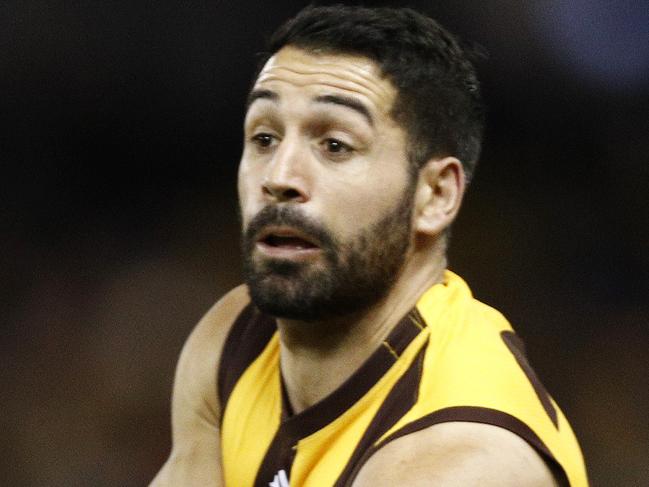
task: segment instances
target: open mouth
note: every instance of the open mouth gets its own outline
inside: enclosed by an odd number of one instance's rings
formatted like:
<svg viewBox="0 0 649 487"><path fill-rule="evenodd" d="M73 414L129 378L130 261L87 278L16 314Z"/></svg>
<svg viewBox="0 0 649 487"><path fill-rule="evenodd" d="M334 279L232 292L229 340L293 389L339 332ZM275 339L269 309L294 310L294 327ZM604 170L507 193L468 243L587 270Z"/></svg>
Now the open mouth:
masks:
<svg viewBox="0 0 649 487"><path fill-rule="evenodd" d="M312 238L292 228L268 228L261 233L257 241L261 247L268 251L287 252L294 252L314 250L320 249L318 245Z"/></svg>
<svg viewBox="0 0 649 487"><path fill-rule="evenodd" d="M273 234L260 241L271 247L276 247L299 250L311 248L317 248L314 244L308 241L298 237L274 235Z"/></svg>

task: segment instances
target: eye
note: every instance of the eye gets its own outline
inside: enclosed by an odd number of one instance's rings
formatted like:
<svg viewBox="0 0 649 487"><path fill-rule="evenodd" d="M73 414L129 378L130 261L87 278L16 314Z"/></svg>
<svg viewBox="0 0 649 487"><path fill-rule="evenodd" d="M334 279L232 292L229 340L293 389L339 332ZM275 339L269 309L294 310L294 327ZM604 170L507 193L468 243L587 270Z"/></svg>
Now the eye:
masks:
<svg viewBox="0 0 649 487"><path fill-rule="evenodd" d="M273 144L274 140L274 136L266 133L259 133L251 137L251 141L260 148L268 148Z"/></svg>
<svg viewBox="0 0 649 487"><path fill-rule="evenodd" d="M325 139L323 143L326 151L332 154L341 154L339 155L345 154L350 152L354 149L347 144L339 140L333 138Z"/></svg>

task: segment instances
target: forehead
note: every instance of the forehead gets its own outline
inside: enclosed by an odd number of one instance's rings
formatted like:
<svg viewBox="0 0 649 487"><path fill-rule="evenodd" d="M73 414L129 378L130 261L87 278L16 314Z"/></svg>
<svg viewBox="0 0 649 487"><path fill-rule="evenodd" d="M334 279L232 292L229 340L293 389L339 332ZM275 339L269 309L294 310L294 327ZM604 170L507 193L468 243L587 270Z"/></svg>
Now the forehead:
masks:
<svg viewBox="0 0 649 487"><path fill-rule="evenodd" d="M295 95L296 90L312 96L324 95L334 93L358 98L369 105L370 109L378 114L389 115L396 96L396 90L391 82L383 76L377 64L366 57L346 54L312 53L292 46L285 46L269 59L262 69L255 83L253 90L268 89L281 94L285 91Z"/></svg>

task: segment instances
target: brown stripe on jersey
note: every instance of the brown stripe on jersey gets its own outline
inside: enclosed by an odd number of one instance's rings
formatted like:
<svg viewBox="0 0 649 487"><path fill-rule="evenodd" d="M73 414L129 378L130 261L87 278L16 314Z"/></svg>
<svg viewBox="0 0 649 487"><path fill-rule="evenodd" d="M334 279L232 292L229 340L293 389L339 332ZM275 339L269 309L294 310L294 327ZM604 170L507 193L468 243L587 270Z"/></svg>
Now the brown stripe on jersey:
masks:
<svg viewBox="0 0 649 487"><path fill-rule="evenodd" d="M276 321L271 317L260 313L254 305L249 304L242 311L231 328L224 345L219 365L217 384L221 411L224 411L229 397L237 382L250 364L261 354L276 330Z"/></svg>
<svg viewBox="0 0 649 487"><path fill-rule="evenodd" d="M358 467L356 474L372 455L382 447L388 443L402 437L422 430L433 425L448 422L472 422L486 424L501 427L510 431L527 441L537 451L548 466L561 487L571 487L563 468L555 458L547 447L530 427L517 418L501 411L483 407L465 406L458 406L439 410L422 417L406 425L366 452ZM346 485L350 486L355 478L350 478Z"/></svg>
<svg viewBox="0 0 649 487"><path fill-rule="evenodd" d="M419 311L416 307L411 311L410 315L411 319L415 325L421 329L425 328L427 326L425 320Z"/></svg>
<svg viewBox="0 0 649 487"><path fill-rule="evenodd" d="M524 344L520 338L512 331L502 331L501 337L525 374L533 387L544 409L554 425L558 430L558 419L557 412L553 404L547 391L539 379L526 357Z"/></svg>
<svg viewBox="0 0 649 487"><path fill-rule="evenodd" d="M288 477L297 451L297 444L300 439L299 437L291 436L286 430L280 427L267 451L263 461L257 473L254 485L256 487L267 487L272 483L275 476L279 471L283 469Z"/></svg>
<svg viewBox="0 0 649 487"><path fill-rule="evenodd" d="M361 466L360 461L371 446L405 414L406 414L417 401L419 392L419 387L425 355L427 342L425 343L407 370L393 387L367 428L362 438L356 447L345 468L334 485L334 487L342 487L348 484L356 475Z"/></svg>
<svg viewBox="0 0 649 487"><path fill-rule="evenodd" d="M327 397L296 415L288 417L283 421L281 426L291 437L302 438L312 434L325 426L341 415L369 391L376 383L392 366L398 358L421 331L412 321L409 312L395 327L385 341L389 344L389 348L383 345L378 348L359 369L338 388ZM285 409L290 411L290 406Z"/></svg>

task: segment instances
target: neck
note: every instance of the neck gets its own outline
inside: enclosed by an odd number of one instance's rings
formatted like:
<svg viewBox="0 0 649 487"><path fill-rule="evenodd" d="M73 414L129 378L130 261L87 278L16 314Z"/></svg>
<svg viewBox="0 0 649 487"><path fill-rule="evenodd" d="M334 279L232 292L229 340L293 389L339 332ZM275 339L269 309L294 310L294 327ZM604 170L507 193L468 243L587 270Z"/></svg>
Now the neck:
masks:
<svg viewBox="0 0 649 487"><path fill-rule="evenodd" d="M419 252L415 251L410 254L397 280L386 296L370 307L356 313L332 320L305 323L291 320L278 319L281 342L281 361L282 373L293 410L298 413L319 401L335 390L360 367L387 336L399 320L415 306L420 296L431 286L442 281L446 261L443 249L436 249Z"/></svg>

